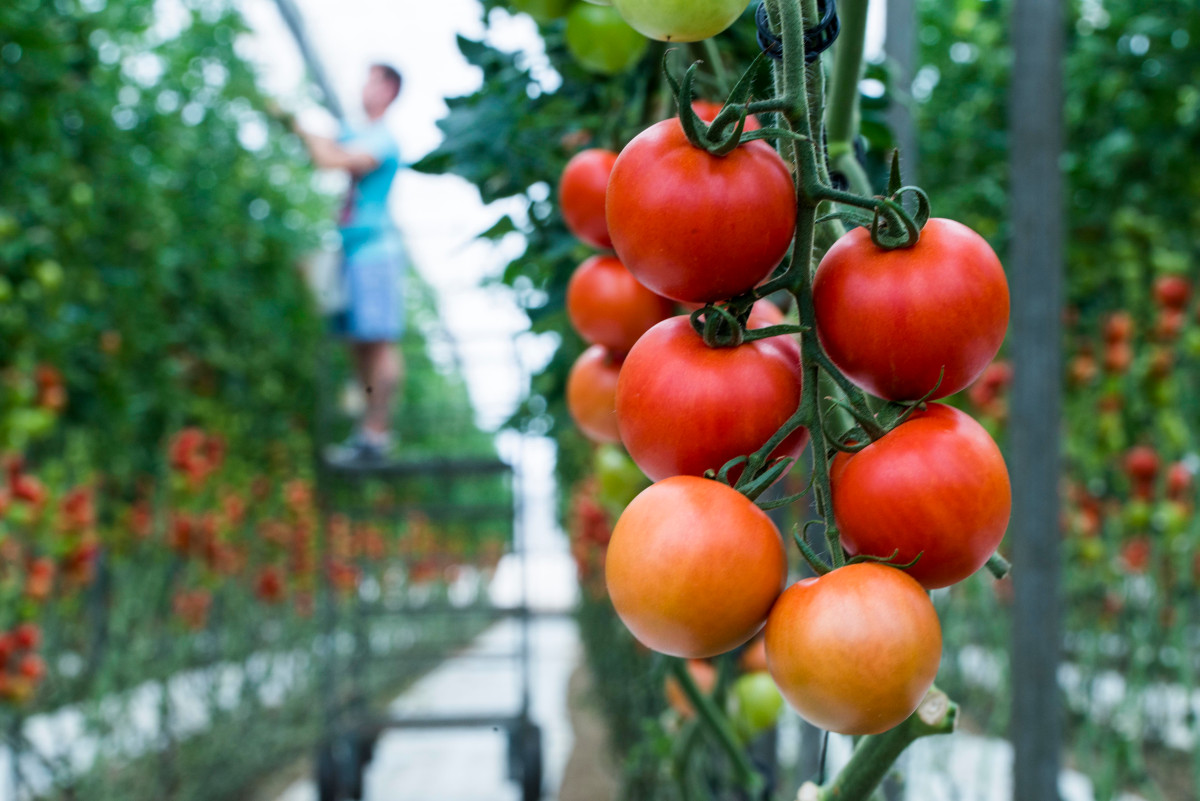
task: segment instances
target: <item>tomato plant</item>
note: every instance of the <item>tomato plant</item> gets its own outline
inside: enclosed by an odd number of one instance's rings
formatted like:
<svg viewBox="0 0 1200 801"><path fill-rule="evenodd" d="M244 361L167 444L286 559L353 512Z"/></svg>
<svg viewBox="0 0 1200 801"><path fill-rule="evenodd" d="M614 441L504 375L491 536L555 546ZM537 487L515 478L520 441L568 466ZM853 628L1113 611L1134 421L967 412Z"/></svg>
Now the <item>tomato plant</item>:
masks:
<svg viewBox="0 0 1200 801"><path fill-rule="evenodd" d="M602 249L611 249L612 245L605 218L605 199L609 177L617 156L615 152L599 148L591 148L578 153L568 161L561 174L558 186L558 196L561 212L568 229L577 237L591 246Z"/></svg>
<svg viewBox="0 0 1200 801"><path fill-rule="evenodd" d="M593 345L583 352L576 361L568 377L566 395L569 412L578 427L595 442L619 442L620 438L615 409L615 395L621 365L603 346Z"/></svg>
<svg viewBox="0 0 1200 801"><path fill-rule="evenodd" d="M867 228L855 228L837 241L823 257L812 283L818 335L831 360L847 377L874 395L893 400L913 400L925 397L943 398L968 386L994 358L1006 333L1009 311L1009 294L1002 266L986 241L961 223L935 218L926 224L916 245L886 251L874 244Z"/></svg>
<svg viewBox="0 0 1200 801"><path fill-rule="evenodd" d="M749 640L761 628L786 579L787 561L780 533L765 513L739 492L719 482L692 476L675 476L656 483L638 495L625 510L614 527L606 559L606 585L616 613L640 642L662 653L689 658L709 657L731 650Z"/></svg>
<svg viewBox="0 0 1200 801"><path fill-rule="evenodd" d="M865 563L841 567L823 576L801 580L784 591L770 613L765 632L767 661L770 674L791 706L808 721L827 730L844 734L861 735L883 732L899 724L915 710L932 684L941 659L941 630L936 611L921 586L905 573L885 565Z"/></svg>
<svg viewBox="0 0 1200 801"><path fill-rule="evenodd" d="M599 344L618 354L627 353L642 334L659 322L671 316L675 304L643 287L616 258L611 256L593 256L577 268L568 284L566 300L567 312L573 326L583 339L593 344Z"/></svg>
<svg viewBox="0 0 1200 801"><path fill-rule="evenodd" d="M724 31L739 17L748 4L748 0L613 0L613 4L629 24L635 29L653 39L675 42L691 42L706 39Z"/></svg>
<svg viewBox="0 0 1200 801"><path fill-rule="evenodd" d="M722 158L690 144L677 117L652 125L632 140L619 154L610 177L606 205L607 225L619 258L641 283L656 293L680 301L704 303L726 299L752 289L769 275L789 249L795 228L796 202L791 174L777 152L759 140L744 143Z"/></svg>
<svg viewBox="0 0 1200 801"><path fill-rule="evenodd" d="M1004 537L1011 510L1011 490L1003 455L982 426L962 411L940 404L930 404L875 442L855 454L839 453L832 464L831 479L834 514L847 552L887 558L894 553L898 565L919 559L906 571L928 589L949 586L980 570Z"/></svg>
<svg viewBox="0 0 1200 801"><path fill-rule="evenodd" d="M656 481L674 475L702 475L706 469L720 469L725 462L760 448L799 406L802 388L799 346L787 337L776 337L727 348L710 348L693 329L688 316L677 316L661 322L641 337L627 357L617 384L616 408L620 436L631 457L646 474ZM807 441L807 431L799 428L774 451L774 456L798 456Z"/></svg>
<svg viewBox="0 0 1200 801"><path fill-rule="evenodd" d="M627 70L639 61L646 50L648 43L644 36L629 26L613 7L580 1L568 13L565 33L567 48L580 65L589 71L606 75L612 75Z"/></svg>

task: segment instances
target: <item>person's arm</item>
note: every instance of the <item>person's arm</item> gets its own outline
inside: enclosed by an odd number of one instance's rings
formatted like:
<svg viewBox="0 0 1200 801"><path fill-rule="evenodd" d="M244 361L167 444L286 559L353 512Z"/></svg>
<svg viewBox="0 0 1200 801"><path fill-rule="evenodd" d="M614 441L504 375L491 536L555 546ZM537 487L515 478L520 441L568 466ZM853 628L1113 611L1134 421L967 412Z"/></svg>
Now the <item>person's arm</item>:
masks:
<svg viewBox="0 0 1200 801"><path fill-rule="evenodd" d="M331 138L315 135L297 128L296 131L308 149L314 163L320 169L341 169L349 171L353 176L361 176L371 172L379 167L379 161L370 153L347 149Z"/></svg>

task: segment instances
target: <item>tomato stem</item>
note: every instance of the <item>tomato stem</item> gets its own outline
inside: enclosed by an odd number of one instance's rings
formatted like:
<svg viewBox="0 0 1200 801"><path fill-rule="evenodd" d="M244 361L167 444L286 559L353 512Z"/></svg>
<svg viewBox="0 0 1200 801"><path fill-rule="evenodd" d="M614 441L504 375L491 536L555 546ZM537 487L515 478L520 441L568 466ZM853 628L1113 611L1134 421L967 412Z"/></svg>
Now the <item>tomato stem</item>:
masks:
<svg viewBox="0 0 1200 801"><path fill-rule="evenodd" d="M958 707L939 689L932 687L914 713L902 723L886 732L861 738L850 760L833 781L821 789L815 798L824 801L867 801L892 768L896 760L909 745L923 737L954 732L957 720Z"/></svg>
<svg viewBox="0 0 1200 801"><path fill-rule="evenodd" d="M997 579L1001 579L1007 576L1011 570L1011 563L996 551L987 561L985 566L992 574Z"/></svg>
<svg viewBox="0 0 1200 801"><path fill-rule="evenodd" d="M693 708L709 730L715 734L718 742L732 760L737 779L752 799L758 797L763 787L763 778L752 764L734 734L726 716L719 709L712 698L700 691L687 668L686 660L671 660L671 670Z"/></svg>

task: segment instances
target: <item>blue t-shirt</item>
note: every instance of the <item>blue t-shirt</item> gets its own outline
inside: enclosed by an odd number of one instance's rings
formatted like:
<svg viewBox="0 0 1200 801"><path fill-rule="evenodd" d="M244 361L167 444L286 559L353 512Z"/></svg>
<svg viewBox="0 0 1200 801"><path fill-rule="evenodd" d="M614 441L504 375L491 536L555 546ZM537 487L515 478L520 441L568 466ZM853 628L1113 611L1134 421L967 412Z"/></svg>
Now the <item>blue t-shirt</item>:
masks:
<svg viewBox="0 0 1200 801"><path fill-rule="evenodd" d="M387 199L395 176L400 166L400 152L396 142L382 120L377 120L358 130L344 128L338 140L347 150L369 153L378 163L378 167L369 173L353 178L339 223L343 236L358 240L388 233L393 227L387 208Z"/></svg>

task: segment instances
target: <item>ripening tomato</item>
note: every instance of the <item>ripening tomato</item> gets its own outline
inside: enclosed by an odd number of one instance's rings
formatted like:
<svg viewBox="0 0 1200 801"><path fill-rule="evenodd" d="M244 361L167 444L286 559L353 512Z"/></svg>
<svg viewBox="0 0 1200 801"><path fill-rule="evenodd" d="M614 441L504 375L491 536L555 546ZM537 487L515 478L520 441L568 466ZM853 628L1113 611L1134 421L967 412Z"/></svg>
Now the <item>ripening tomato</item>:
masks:
<svg viewBox="0 0 1200 801"><path fill-rule="evenodd" d="M616 257L608 256L593 256L578 267L569 281L566 293L566 307L571 324L584 340L592 344L601 344L614 353L624 354L628 352L640 336L657 323L671 316L675 305L669 300L655 294L640 284Z"/></svg>
<svg viewBox="0 0 1200 801"><path fill-rule="evenodd" d="M948 219L931 219L924 228L915 247L886 251L874 245L866 228L854 228L835 243L822 260L814 276L813 290L818 338L833 362L850 380L876 396L892 400L915 400L938 388L931 397L945 397L966 387L989 365L1003 341L1009 318L1009 293L1003 268L987 242L970 228Z"/></svg>
<svg viewBox="0 0 1200 801"><path fill-rule="evenodd" d="M620 442L615 405L616 388L621 365L606 348L593 344L576 361L568 376L566 391L568 410L579 429L591 440L598 443Z"/></svg>
<svg viewBox="0 0 1200 801"><path fill-rule="evenodd" d="M901 571L880 564L864 563L842 567L820 577L801 580L782 593L769 615L765 632L767 663L771 675L787 701L803 718L823 729L847 735L876 734L892 728L914 713L935 679L941 656L941 629L934 606L919 584Z"/></svg>
<svg viewBox="0 0 1200 801"><path fill-rule="evenodd" d="M602 249L610 249L612 245L605 218L605 200L608 182L617 154L609 149L591 148L578 153L568 161L559 180L558 193L560 208L565 223L572 234L591 246Z"/></svg>
<svg viewBox="0 0 1200 801"><path fill-rule="evenodd" d="M586 3L576 3L567 14L565 37L567 48L578 64L588 71L605 75L614 75L631 67L641 59L649 44L648 40L628 24L615 9L609 6Z"/></svg>
<svg viewBox="0 0 1200 801"><path fill-rule="evenodd" d="M692 106L694 112L704 121L710 123L715 119L723 107L723 103L701 99L693 101ZM743 131L749 131L761 129L761 126L756 115L747 115Z"/></svg>
<svg viewBox="0 0 1200 801"><path fill-rule="evenodd" d="M629 142L619 155L610 174L605 213L614 247L624 264L644 286L659 294L679 301L705 303L726 299L748 291L767 278L790 248L795 226L796 202L792 176L779 154L760 140L744 143L727 156L717 157L689 144L676 117L653 124Z"/></svg>
<svg viewBox="0 0 1200 801"><path fill-rule="evenodd" d="M613 0L613 4L631 26L648 37L662 41L681 42L699 41L719 34L731 25L741 14L748 4L748 0Z"/></svg>
<svg viewBox="0 0 1200 801"><path fill-rule="evenodd" d="M944 587L965 579L983 566L1003 538L1011 512L1011 491L1006 465L997 446L981 425L962 411L940 404L932 404L856 454L838 453L830 469L834 515L847 553L887 557L898 550L895 562L902 565L921 555L919 561L906 571L928 589Z"/></svg>
<svg viewBox="0 0 1200 801"><path fill-rule="evenodd" d="M748 641L761 628L786 579L787 561L782 539L772 520L745 496L722 483L692 476L676 476L656 483L638 495L625 510L614 527L605 562L607 588L615 610L637 640L656 651L685 658L705 658L726 652Z"/></svg>
<svg viewBox="0 0 1200 801"><path fill-rule="evenodd" d="M624 362L617 385L616 406L620 437L631 457L648 476L657 481L673 475L701 475L708 469L718 469L729 460L760 448L798 408L801 395L800 347L791 336L773 337L730 348L709 348L691 326L688 316L680 315L659 323L639 339ZM807 429L794 431L775 451L772 456L798 456L808 439Z"/></svg>

